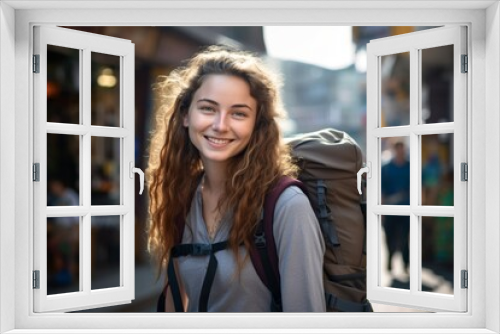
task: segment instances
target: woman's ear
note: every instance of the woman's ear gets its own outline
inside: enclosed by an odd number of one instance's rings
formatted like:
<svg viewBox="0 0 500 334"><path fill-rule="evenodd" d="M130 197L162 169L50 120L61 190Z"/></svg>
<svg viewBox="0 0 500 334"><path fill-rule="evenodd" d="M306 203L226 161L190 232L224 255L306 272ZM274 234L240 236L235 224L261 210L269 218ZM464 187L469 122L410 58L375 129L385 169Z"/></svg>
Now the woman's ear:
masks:
<svg viewBox="0 0 500 334"><path fill-rule="evenodd" d="M188 115L186 114L183 118L183 126L187 128L189 125L188 119Z"/></svg>

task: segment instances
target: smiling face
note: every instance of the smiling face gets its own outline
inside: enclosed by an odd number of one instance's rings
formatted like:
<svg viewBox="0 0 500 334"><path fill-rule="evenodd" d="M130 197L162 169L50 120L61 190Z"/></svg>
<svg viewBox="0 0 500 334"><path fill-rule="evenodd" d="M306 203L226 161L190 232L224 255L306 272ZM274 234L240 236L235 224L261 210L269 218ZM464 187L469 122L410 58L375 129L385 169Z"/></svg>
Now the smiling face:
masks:
<svg viewBox="0 0 500 334"><path fill-rule="evenodd" d="M257 102L250 94L250 88L247 82L240 78L235 76L217 74L207 76L200 87L195 93L189 107L188 114L184 119L184 126L188 128L191 142L198 150L205 167L211 163L224 163L240 153L247 147L255 126L257 110Z"/></svg>

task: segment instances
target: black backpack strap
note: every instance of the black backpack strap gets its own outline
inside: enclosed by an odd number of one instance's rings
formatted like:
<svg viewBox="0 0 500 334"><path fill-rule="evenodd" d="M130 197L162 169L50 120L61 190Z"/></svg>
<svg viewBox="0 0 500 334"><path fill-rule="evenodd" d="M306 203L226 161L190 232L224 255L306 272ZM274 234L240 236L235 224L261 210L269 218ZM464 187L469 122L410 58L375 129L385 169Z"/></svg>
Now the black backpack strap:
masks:
<svg viewBox="0 0 500 334"><path fill-rule="evenodd" d="M168 284L170 287L173 299L175 311L178 312L184 312L184 309L180 292L179 283L178 285L177 277L175 272L173 256L170 256L167 269Z"/></svg>
<svg viewBox="0 0 500 334"><path fill-rule="evenodd" d="M157 301L157 306L156 311L159 312L165 312L166 304L165 305L165 300L167 293L168 287L169 287L168 283L167 283Z"/></svg>
<svg viewBox="0 0 500 334"><path fill-rule="evenodd" d="M183 312L183 308L180 293L180 291L175 273L172 256L170 256L169 261L167 265L167 283L158 298L157 305L157 312L165 312L166 305L165 304L165 299L167 295L168 289L170 286L174 302L175 312ZM176 228L175 243L178 244L181 242L184 230L185 224L185 220L178 217L175 221ZM175 284L170 284L171 281L175 281Z"/></svg>
<svg viewBox="0 0 500 334"><path fill-rule="evenodd" d="M324 180L319 179L316 184L316 191L318 208L318 212L316 213L320 226L326 245L330 247L334 253L339 264L345 264L341 250L340 246L341 246L338 235L332 215L332 212L327 202L327 193L328 189Z"/></svg>
<svg viewBox="0 0 500 334"><path fill-rule="evenodd" d="M254 237L254 244L249 251L251 260L258 275L262 281L270 291L272 295L271 311L276 312L282 311L280 282L279 263L273 232L273 222L275 205L279 197L284 190L290 186L296 186L302 189L303 193L308 193L303 183L290 177L282 176L275 187L266 195L262 215L255 232Z"/></svg>
<svg viewBox="0 0 500 334"><path fill-rule="evenodd" d="M323 234L325 238L326 243L332 247L339 247L340 243L338 235L335 227L333 223L332 214L330 209L327 204L327 186L323 180L318 180L316 186L317 197L318 205L318 210L317 217Z"/></svg>
<svg viewBox="0 0 500 334"><path fill-rule="evenodd" d="M165 312L165 299L167 292L168 287L170 287L173 299L175 311L178 312L184 312L180 290L179 285L177 281L177 277L175 273L175 269L173 261L174 246L171 251L171 252L167 266L167 284L159 298L157 305L157 312ZM185 225L185 220L178 216L175 222L176 229L175 238L175 242L177 245L181 243L184 231Z"/></svg>
<svg viewBox="0 0 500 334"><path fill-rule="evenodd" d="M203 282L198 308L199 312L207 312L208 306L208 300L215 276L216 270L218 266L218 262L214 254L219 251L227 248L228 241L211 244L183 244L177 245L172 248L167 274L174 302L176 312L184 312L178 282L176 277L175 270L173 263L174 258L182 256L209 256L209 262Z"/></svg>

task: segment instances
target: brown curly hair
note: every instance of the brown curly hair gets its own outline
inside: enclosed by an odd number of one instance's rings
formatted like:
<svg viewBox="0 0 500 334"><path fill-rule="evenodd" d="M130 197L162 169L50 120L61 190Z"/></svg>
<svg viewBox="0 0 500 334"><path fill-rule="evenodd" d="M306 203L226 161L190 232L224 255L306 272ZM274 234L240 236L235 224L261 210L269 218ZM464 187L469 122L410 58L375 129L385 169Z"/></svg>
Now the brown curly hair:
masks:
<svg viewBox="0 0 500 334"><path fill-rule="evenodd" d="M283 142L278 122L285 115L279 94L279 79L265 67L261 59L252 54L219 46L211 46L197 54L184 66L172 71L168 76L162 76L154 87L157 94L158 106L155 117L155 128L151 138L149 165L146 172L150 199L149 209L150 217L148 247L158 265L158 275L160 275L169 258L169 253L177 235L176 220L186 218L191 205L191 201L203 171L203 167L198 150L190 141L188 130L183 124L183 120L187 113L193 96L208 75L218 74L236 76L248 83L251 95L257 102L257 113L255 127L248 145L240 154L231 159L227 172L228 177L225 186L225 194L219 201L219 208L233 208L233 221L228 242L236 257L239 270L245 259L239 258L238 249L242 242L247 249L250 247L266 194L282 175L296 176L297 169L291 160L289 149Z"/></svg>

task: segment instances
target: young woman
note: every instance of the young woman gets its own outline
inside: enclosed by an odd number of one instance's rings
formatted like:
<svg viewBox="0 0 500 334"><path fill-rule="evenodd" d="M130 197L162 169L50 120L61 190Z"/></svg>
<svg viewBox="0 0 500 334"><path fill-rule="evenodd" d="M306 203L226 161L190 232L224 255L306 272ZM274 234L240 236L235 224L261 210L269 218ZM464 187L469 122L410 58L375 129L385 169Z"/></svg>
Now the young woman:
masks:
<svg viewBox="0 0 500 334"><path fill-rule="evenodd" d="M291 162L289 151L282 142L277 119L283 115L277 80L258 58L247 53L214 46L194 56L185 66L174 71L157 85L160 106L156 115L156 126L151 142L149 166L147 172L150 200L149 248L158 262L160 273L167 268L177 237L181 244L201 244L200 248L209 249L214 245L227 241L227 247L210 255L203 254L179 256L173 259L171 282L167 284L165 306L166 311L174 311L173 282L179 289L183 311L256 312L271 311L271 294L257 274L249 258L248 249L252 245L256 226L260 218L265 196L283 175L296 175L296 168ZM298 187L289 187L281 194L275 207L273 231L279 258L283 312L325 311L322 265L325 247L318 223L307 198ZM214 273L212 267L211 260L218 263ZM212 278L207 289L207 278L210 274Z"/></svg>

